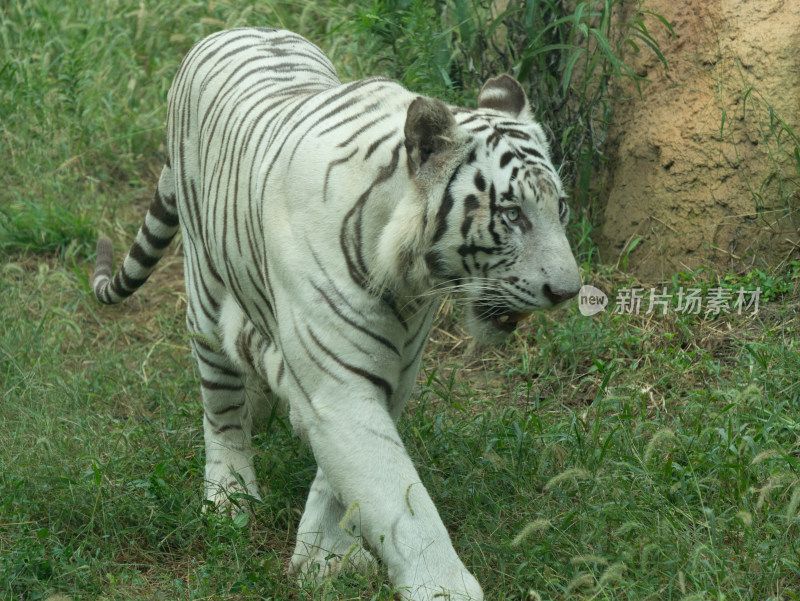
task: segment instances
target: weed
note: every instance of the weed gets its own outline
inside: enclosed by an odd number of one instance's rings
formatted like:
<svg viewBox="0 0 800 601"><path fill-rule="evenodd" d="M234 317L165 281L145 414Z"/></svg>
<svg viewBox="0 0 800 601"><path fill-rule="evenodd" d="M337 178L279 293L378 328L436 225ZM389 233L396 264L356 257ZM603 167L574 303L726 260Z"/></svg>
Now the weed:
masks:
<svg viewBox="0 0 800 601"><path fill-rule="evenodd" d="M610 81L624 77L639 81L636 75L620 58L622 46L631 46L638 52L641 44L666 63L645 22L652 21L672 31L670 25L659 15L639 8L628 23L613 19L618 0L581 2L569 7L555 0L528 2L510 1L500 13L497 4L488 4L474 0L434 3L417 0L374 0L368 7L357 10L354 30L358 43L367 49L358 56L373 57L371 61L359 63L360 70L379 71L401 81L411 88L462 103L474 102L476 89L490 77L505 72L513 73L526 87L535 107L536 117L554 132L554 159L568 182L578 185L577 195L585 207L590 195L589 174L602 158L602 144L610 111L606 98ZM432 28L431 22L442 26Z"/></svg>

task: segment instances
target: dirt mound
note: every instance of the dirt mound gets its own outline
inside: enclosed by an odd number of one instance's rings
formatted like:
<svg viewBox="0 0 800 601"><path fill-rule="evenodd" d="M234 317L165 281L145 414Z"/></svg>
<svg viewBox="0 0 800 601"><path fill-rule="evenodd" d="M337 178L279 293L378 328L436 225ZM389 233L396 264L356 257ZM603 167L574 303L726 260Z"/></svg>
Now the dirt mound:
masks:
<svg viewBox="0 0 800 601"><path fill-rule="evenodd" d="M604 198L603 219L597 241L605 263L622 262L644 281L663 281L673 273L704 265L725 269L743 270L754 265L774 265L798 253L800 237L799 157L795 157L796 140L790 133L800 134L800 2L777 0L758 2L719 0L689 3L670 0L646 0L645 9L664 16L674 27L675 37L653 19L647 22L650 31L659 41L669 69L644 47L637 53L628 48L624 61L647 78L640 98L632 84L619 92L628 99L616 101L606 152L609 159Z"/></svg>

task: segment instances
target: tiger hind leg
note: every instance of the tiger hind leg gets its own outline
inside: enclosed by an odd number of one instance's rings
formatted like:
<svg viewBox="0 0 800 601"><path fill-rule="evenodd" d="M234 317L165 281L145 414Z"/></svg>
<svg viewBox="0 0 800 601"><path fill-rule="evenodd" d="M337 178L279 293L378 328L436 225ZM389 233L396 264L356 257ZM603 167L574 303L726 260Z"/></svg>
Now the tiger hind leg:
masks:
<svg viewBox="0 0 800 601"><path fill-rule="evenodd" d="M366 574L373 573L377 568L377 563L372 554L363 547L360 529L360 513L357 505L346 509L335 496L322 470L318 469L316 477L311 487L305 509L299 525L295 550L290 562L289 573L301 580L310 580L316 583L341 571L357 572Z"/></svg>
<svg viewBox="0 0 800 601"><path fill-rule="evenodd" d="M204 498L218 507L226 507L233 503L233 493L241 493L259 499L251 443L252 416L245 392L245 379L224 363L224 355L208 356L208 349L204 349L203 367L201 371L204 412L204 435L206 452ZM208 361L212 361L216 364L211 366Z"/></svg>
<svg viewBox="0 0 800 601"><path fill-rule="evenodd" d="M233 493L243 493L254 498L260 498L257 487L251 442L252 415L246 399L246 375L221 348L217 316L220 308L217 300L226 294L220 283L214 280L212 271L203 262L203 256L191 245L187 245L185 254L187 291L187 322L193 354L199 371L204 412L205 468L204 498L215 506L227 508L236 503ZM201 284L199 278L204 276L205 280Z"/></svg>

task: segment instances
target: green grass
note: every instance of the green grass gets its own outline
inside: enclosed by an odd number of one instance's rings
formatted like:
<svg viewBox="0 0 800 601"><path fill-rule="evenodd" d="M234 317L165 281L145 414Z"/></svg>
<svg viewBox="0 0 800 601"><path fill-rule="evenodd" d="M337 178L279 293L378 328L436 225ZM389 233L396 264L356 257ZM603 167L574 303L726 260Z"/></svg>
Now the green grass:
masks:
<svg viewBox="0 0 800 601"><path fill-rule="evenodd" d="M536 598L531 589L546 599L793 599L800 588L798 529L800 408L797 301L786 293L763 305L757 316L708 321L689 316L652 319L608 313L585 319L575 308L538 316L511 345L469 361L437 338L401 431L462 555L494 599ZM39 599L59 590L77 599L133 599L392 598L384 576L343 578L318 591L298 589L284 574L299 513L314 472L313 459L280 418L256 435L257 463L265 494L248 523L201 513L202 440L196 382L182 330L182 302L158 289L120 308L98 307L74 274L52 259L5 262L0 283L3 454L0 475L0 584L4 599ZM175 285L155 275L154 288ZM461 330L447 320L445 325L459 337Z"/></svg>
<svg viewBox="0 0 800 601"><path fill-rule="evenodd" d="M179 256L171 253L146 287L122 306L100 307L88 289L90 266L97 230L114 234L120 248L131 240L154 188L162 155L165 92L180 59L194 41L220 27L247 23L293 27L323 44L348 78L385 69L446 94L475 94L455 67L481 55L480 4L460 3L450 15L458 43L426 63L422 54L444 38L425 23L437 8L421 3L358 5L335 1L304 6L278 2L227 3L183 2L119 0L107 3L8 2L1 11L0 100L0 449L0 600L29 601L67 594L72 600L229 599L393 599L385 573L331 580L318 589L300 587L285 575L297 524L315 470L313 458L282 417L260 424L255 441L263 500L248 518L228 519L201 511L203 451L199 389L184 332L184 303ZM571 230L586 280L609 293L612 308L594 317L583 317L575 307L535 316L506 347L469 354L453 309L437 328L401 432L463 558L484 585L488 599L785 600L800 598L800 373L797 262L740 275L702 271L675 275L667 288L761 288L764 294L757 315L623 315L612 312L616 291L636 285L620 272L597 264L589 223L584 217ZM387 40L410 52L407 64L388 62ZM502 19L531 19L538 16L517 10ZM531 50L515 59L545 60ZM389 28L384 40L374 36L377 27Z"/></svg>

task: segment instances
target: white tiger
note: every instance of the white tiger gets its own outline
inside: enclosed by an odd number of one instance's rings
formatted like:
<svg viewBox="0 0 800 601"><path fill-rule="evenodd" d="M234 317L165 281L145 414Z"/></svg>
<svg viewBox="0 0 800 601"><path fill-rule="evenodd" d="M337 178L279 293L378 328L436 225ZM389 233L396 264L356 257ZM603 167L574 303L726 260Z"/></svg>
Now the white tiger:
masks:
<svg viewBox="0 0 800 601"><path fill-rule="evenodd" d="M343 556L356 568L373 560L361 541L386 564L391 582L410 599L483 599L481 587L456 554L446 530L401 441L395 423L412 390L435 310L443 293L456 291L469 309L468 328L484 341L499 342L531 311L551 307L577 294L582 282L565 234L568 212L560 179L550 161L545 135L532 118L522 87L508 75L489 80L478 95L478 109L457 108L413 93L382 77L341 84L330 62L317 47L294 33L243 27L215 34L198 43L184 59L170 90L167 129L168 155L151 208L119 271L112 277L112 246L107 237L99 239L94 291L103 303L118 303L144 283L180 226L183 233L189 338L201 378L206 452L205 496L222 503L231 491L242 490L258 498L251 448L251 418L244 397L245 377L257 373L275 395L289 401L291 424L311 447L319 467L299 525L290 573L321 576L341 568Z"/></svg>

